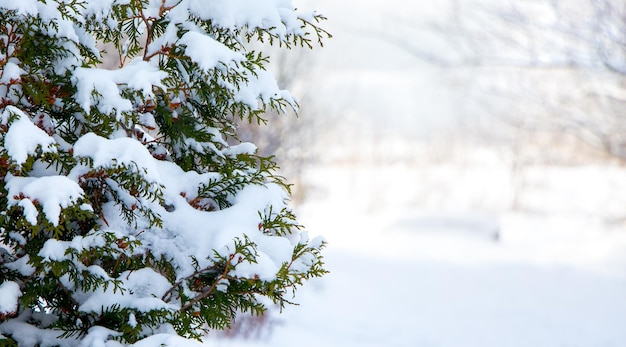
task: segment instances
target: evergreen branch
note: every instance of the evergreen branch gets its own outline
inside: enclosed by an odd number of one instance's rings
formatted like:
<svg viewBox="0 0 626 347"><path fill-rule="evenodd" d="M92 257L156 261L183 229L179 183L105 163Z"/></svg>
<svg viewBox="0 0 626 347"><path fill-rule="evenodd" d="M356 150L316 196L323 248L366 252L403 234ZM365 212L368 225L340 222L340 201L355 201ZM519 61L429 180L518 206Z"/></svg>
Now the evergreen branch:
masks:
<svg viewBox="0 0 626 347"><path fill-rule="evenodd" d="M296 245L291 263L284 263L273 280L261 280L258 275L240 275L235 269L243 261L253 266L266 260L258 255L267 249L250 241L247 232L293 238L300 227L285 203L277 202L261 213L259 230L246 230L223 255L209 245L204 254L190 255L183 245L193 243L192 230L176 230L169 218L182 216L174 208L180 193L195 210L191 215L209 215L216 209L227 209L240 202L240 192L253 184L273 189L272 181L288 190L273 159L229 149L240 141L237 126L239 120L267 124L264 112L298 107L292 100L274 95L274 88L244 98L248 84L254 88L270 60L260 52L248 51L248 42L256 40L289 48L298 45L311 47L315 34L319 43L328 33L316 26L322 17L314 14L310 22L278 22L260 27L251 24L221 29L219 20L207 19L191 7L173 12L184 0L134 0L111 3L110 9L92 5L89 0L51 0L50 12L44 16L0 8L0 111L11 104L25 113L33 124L15 128L15 115L9 112L0 123L0 212L0 239L9 251L0 250L0 277L17 283L22 294L16 315L38 333L60 332L60 337L50 343L63 347L82 343L92 327L99 326L121 334L96 338L106 344L111 339L123 344L134 344L168 322L180 336L201 338L208 328L225 329L240 311L261 314L268 308L261 295L284 306L287 289L312 276L322 275L321 258L316 249ZM124 303L95 305L83 313L77 308L111 289L117 295L152 299L150 289L138 288L137 279L144 275L167 284L160 301L180 303L178 311L166 307L138 310ZM172 35L162 47L150 47L170 29L180 36L192 30L224 45L224 58L207 68ZM122 68L132 58L147 60L125 70L138 72L133 79L119 71L106 72L108 80L85 87L78 71L98 78L103 69L91 70L106 60L97 44L111 44ZM19 345L33 344L4 322L16 317L4 316L2 333ZM15 142L7 138L16 134L36 144L19 143L27 153L25 161L13 157ZM43 176L66 176L57 187L41 187ZM178 185L178 171L199 179ZM102 148L113 142L94 142L88 132L121 145ZM47 153L38 142L53 142L55 153ZM18 271L8 269L8 264L29 259ZM9 174L20 178L19 194L15 189L16 181L5 180ZM159 246L181 237L185 239L169 248ZM291 9L276 5L280 18ZM191 265L173 260L191 256ZM208 264L200 265L195 257L206 257ZM292 11L290 18L309 18ZM213 213L214 218L227 218L225 214ZM59 216L50 220L49 210ZM232 222L225 219L217 228Z"/></svg>
<svg viewBox="0 0 626 347"><path fill-rule="evenodd" d="M198 270L176 282L172 287L165 292L161 299L166 302L171 302L174 291L180 287L183 283L197 276L201 275L205 273L211 272L216 269L218 264L213 265L200 270Z"/></svg>
<svg viewBox="0 0 626 347"><path fill-rule="evenodd" d="M208 290L202 292L202 293L183 305L179 311L186 311L197 303L213 294L216 288L220 281L227 278L228 274L232 268L237 265L230 265L232 261L235 257L235 254L231 254L228 258L226 265L223 271L218 278L214 280L212 284ZM241 263L243 260L243 258L239 258L237 261L237 264Z"/></svg>

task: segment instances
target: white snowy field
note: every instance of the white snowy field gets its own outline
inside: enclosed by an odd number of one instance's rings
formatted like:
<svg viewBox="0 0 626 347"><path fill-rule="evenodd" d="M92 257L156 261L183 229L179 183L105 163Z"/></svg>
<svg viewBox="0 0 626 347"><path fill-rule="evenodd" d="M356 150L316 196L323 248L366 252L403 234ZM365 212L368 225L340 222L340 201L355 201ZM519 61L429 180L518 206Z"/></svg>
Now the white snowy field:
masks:
<svg viewBox="0 0 626 347"><path fill-rule="evenodd" d="M509 209L511 177L505 167L480 165L461 168L447 165L397 165L384 167L369 165L327 167L309 171L308 177L313 195L307 203L299 208L301 219L312 232L324 234L330 243L325 255L330 275L305 286L296 296L300 306L287 308L282 315L275 315L271 333L260 339L209 340L207 346L259 346L437 346L446 347L547 346L625 346L626 342L626 228L619 215L626 216L626 205L616 197L626 192L626 169L615 167L536 167L525 172L526 184L518 194L520 210Z"/></svg>
<svg viewBox="0 0 626 347"><path fill-rule="evenodd" d="M463 148L451 150L443 138L458 131L445 131L460 119L471 119L476 102L460 71L433 66L411 53L411 48L445 55L451 46L441 46L441 37L433 36L429 24L450 15L447 6L458 2L408 2L301 0L330 17L326 27L335 36L321 49L314 50L316 79L305 83L318 97L311 107L317 107L322 129L316 129L319 148L307 149L322 152L323 165L307 169L303 182L307 198L296 214L313 235L322 234L330 241L325 254L330 275L305 285L297 294L298 307L288 307L281 315L273 314L272 330L259 339L208 339L207 346L240 347L285 346L520 347L626 347L626 168L608 165L558 166L531 165L512 171L511 149L500 143L489 149ZM409 149L404 139L436 139L445 145L438 148ZM401 36L400 43L389 40Z"/></svg>

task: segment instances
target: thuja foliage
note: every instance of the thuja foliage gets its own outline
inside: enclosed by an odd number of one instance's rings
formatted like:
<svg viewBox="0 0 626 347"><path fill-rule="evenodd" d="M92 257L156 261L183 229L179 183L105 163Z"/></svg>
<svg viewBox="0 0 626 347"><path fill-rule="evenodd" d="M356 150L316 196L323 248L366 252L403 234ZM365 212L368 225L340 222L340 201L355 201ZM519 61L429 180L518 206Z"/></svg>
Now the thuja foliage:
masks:
<svg viewBox="0 0 626 347"><path fill-rule="evenodd" d="M328 34L318 26L321 14L297 12L288 1L160 0L1 0L0 11L0 344L25 346L128 345L140 341L154 346L185 344L186 339L200 338L212 329L226 329L240 311L261 314L271 305L285 306L305 280L325 274L321 253L324 241L309 240L287 205L289 185L277 174L273 159L256 155L256 146L237 140L237 121L264 122L263 115L268 110L284 111L299 106L287 91L280 90L271 74L264 70L270 59L252 48L260 43L284 47L317 45ZM113 57L116 66L102 65L106 57Z"/></svg>

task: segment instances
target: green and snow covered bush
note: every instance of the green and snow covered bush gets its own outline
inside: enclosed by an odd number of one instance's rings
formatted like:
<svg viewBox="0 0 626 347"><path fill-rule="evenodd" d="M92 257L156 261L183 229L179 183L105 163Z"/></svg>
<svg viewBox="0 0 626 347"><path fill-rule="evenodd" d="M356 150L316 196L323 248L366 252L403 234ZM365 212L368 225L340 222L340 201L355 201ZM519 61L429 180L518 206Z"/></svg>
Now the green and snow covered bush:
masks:
<svg viewBox="0 0 626 347"><path fill-rule="evenodd" d="M298 107L294 97L279 88L273 76L263 68L269 59L249 48L254 40L289 48L294 45L310 46L329 35L317 25L322 15L296 11L289 0L1 0L0 11L0 344L24 346L135 346L191 345L210 329L226 329L239 311L261 314L273 303L282 307L291 300L295 288L308 279L325 274L320 252L325 242L308 238L287 206L288 186L276 173L272 159L258 156L254 144L237 141L236 119L260 122L265 111ZM101 66L104 55L115 55L120 66L110 70Z"/></svg>

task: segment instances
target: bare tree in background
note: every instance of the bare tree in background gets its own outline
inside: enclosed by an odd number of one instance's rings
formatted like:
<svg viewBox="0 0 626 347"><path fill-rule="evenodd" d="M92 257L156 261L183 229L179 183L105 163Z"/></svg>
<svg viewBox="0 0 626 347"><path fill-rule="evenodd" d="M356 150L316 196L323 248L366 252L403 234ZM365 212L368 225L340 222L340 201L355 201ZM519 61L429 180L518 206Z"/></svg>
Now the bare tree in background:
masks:
<svg viewBox="0 0 626 347"><path fill-rule="evenodd" d="M467 78L472 93L485 112L494 115L489 122L497 119L514 131L523 131L545 141L560 141L572 145L572 137L626 163L626 119L623 114L626 106L626 3L622 0L587 0L579 1L535 0L483 0L467 1L451 0L448 7L449 16L445 22L415 29L415 25L406 25L407 30L429 33L445 40L440 46L430 47L410 38L411 36L388 32L383 35L419 59L444 68L456 69Z"/></svg>
<svg viewBox="0 0 626 347"><path fill-rule="evenodd" d="M515 68L522 79L521 85L500 86L499 92L510 97L512 93L523 96L519 100L526 104L517 117L529 117L529 130L536 133L569 134L626 163L626 124L622 113L626 102L624 79L626 75L626 5L623 1L607 0L594 0L573 2L543 1L513 2L501 7L492 7L484 12L494 15L495 30L491 30L493 43L502 43L504 48L491 47L495 53L491 64Z"/></svg>

